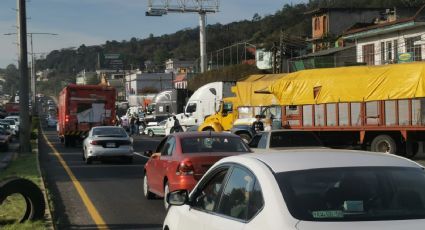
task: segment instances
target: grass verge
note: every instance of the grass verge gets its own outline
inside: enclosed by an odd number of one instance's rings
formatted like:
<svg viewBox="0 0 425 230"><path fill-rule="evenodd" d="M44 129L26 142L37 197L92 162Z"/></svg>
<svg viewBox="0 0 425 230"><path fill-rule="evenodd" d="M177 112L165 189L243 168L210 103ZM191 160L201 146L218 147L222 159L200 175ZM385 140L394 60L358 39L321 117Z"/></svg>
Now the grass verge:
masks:
<svg viewBox="0 0 425 230"><path fill-rule="evenodd" d="M6 199L0 207L0 229L15 229L42 230L46 229L46 223L43 221L28 221L24 223L16 223L22 216L25 211L26 206L24 198L20 195L12 195ZM5 170L0 173L0 181L6 178L13 177L18 177L27 179L32 181L36 184L40 186L42 182L41 177L37 164L38 160L37 155L34 151L29 154L19 154L10 164ZM35 141L31 141L32 149L37 149L38 147L35 143ZM37 130L33 128L33 132L37 132Z"/></svg>

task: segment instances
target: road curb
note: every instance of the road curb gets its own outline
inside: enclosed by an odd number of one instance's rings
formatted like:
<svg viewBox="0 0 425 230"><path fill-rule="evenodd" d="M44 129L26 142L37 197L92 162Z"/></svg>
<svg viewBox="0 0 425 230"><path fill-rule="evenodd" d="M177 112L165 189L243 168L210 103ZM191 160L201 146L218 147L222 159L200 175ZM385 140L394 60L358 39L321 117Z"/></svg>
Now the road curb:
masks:
<svg viewBox="0 0 425 230"><path fill-rule="evenodd" d="M5 153L5 154L0 160L0 172L7 168L12 160L16 158L17 156L17 150L19 149L15 148L17 149L13 149Z"/></svg>
<svg viewBox="0 0 425 230"><path fill-rule="evenodd" d="M47 188L46 190L47 185L44 179L44 175L42 170L41 169L40 165L39 148L39 138L42 133L42 132L41 128L35 141L36 145L36 148L32 150L35 155L36 153L37 163L37 168L40 175L41 181L41 182L40 186L43 193L46 205L46 212L45 216L46 222L46 229L52 230L56 230L56 227L53 221L53 214L51 204L48 199L49 195L47 192Z"/></svg>

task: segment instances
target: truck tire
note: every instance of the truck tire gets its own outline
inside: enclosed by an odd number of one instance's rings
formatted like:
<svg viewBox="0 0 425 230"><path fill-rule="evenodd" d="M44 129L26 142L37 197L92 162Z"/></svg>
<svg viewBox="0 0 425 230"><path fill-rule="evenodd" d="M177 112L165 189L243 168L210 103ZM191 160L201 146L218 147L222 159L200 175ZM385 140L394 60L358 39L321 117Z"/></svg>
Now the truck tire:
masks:
<svg viewBox="0 0 425 230"><path fill-rule="evenodd" d="M387 135L377 135L373 140L371 144L371 151L376 152L382 152L392 154L396 154L398 150L397 148L397 144L391 136Z"/></svg>
<svg viewBox="0 0 425 230"><path fill-rule="evenodd" d="M419 150L419 146L418 142L411 141L407 140L405 146L405 157L411 159L415 157Z"/></svg>
<svg viewBox="0 0 425 230"><path fill-rule="evenodd" d="M28 220L40 220L44 218L45 208L45 203L44 196L42 192L38 186L31 181L26 179L14 177L15 178L10 178L0 182L0 204L9 196L15 194L21 194L24 198L26 202L26 210L24 216L19 220L20 224Z"/></svg>
<svg viewBox="0 0 425 230"><path fill-rule="evenodd" d="M251 136L248 134L244 133L241 133L237 135L242 138L242 139L245 143L249 143L251 139Z"/></svg>
<svg viewBox="0 0 425 230"><path fill-rule="evenodd" d="M207 127L202 130L203 131L209 131L214 132L215 130L214 129L210 127Z"/></svg>
<svg viewBox="0 0 425 230"><path fill-rule="evenodd" d="M65 148L66 147L70 147L70 137L69 136L65 136L64 139Z"/></svg>

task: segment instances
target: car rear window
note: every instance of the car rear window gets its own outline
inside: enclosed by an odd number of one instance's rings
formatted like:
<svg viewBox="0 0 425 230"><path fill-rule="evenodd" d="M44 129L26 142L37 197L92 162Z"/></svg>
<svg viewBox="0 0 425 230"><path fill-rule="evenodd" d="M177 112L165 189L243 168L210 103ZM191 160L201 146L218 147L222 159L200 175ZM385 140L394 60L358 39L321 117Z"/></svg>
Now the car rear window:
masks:
<svg viewBox="0 0 425 230"><path fill-rule="evenodd" d="M3 119L5 120L0 120L0 122L6 123L10 125L15 125L15 121L10 119Z"/></svg>
<svg viewBox="0 0 425 230"><path fill-rule="evenodd" d="M249 148L246 145L241 138L237 137L188 137L181 140L182 153L201 153L206 152L204 153L213 152L250 152Z"/></svg>
<svg viewBox="0 0 425 230"><path fill-rule="evenodd" d="M270 148L287 147L304 147L319 146L323 146L323 144L313 132L302 131L302 132L295 131L292 131L288 132L273 132L271 133L270 142Z"/></svg>
<svg viewBox="0 0 425 230"><path fill-rule="evenodd" d="M127 134L123 128L99 128L93 130L93 134L94 136L107 137L127 137Z"/></svg>
<svg viewBox="0 0 425 230"><path fill-rule="evenodd" d="M352 167L346 168L317 169L277 173L275 176L285 201L290 212L296 219L308 221L363 221L417 219L425 219L425 174L423 169L399 167Z"/></svg>

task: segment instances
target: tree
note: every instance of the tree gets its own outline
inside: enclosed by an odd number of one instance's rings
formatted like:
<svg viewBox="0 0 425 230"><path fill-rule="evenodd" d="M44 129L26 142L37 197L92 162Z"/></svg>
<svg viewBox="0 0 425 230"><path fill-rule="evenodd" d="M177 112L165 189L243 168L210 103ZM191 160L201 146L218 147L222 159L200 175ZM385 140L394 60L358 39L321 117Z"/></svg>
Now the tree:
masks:
<svg viewBox="0 0 425 230"><path fill-rule="evenodd" d="M261 16L257 13L255 13L252 19L253 22L256 22L261 20Z"/></svg>

